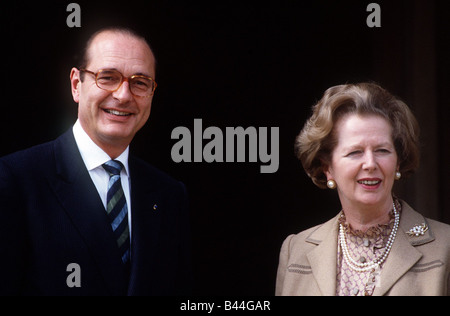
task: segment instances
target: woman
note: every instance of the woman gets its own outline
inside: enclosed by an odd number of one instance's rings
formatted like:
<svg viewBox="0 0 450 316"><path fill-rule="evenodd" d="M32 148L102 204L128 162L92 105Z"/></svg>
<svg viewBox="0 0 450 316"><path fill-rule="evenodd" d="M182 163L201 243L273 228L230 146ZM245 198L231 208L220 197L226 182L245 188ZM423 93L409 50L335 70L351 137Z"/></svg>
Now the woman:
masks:
<svg viewBox="0 0 450 316"><path fill-rule="evenodd" d="M450 226L425 218L414 210L405 202L393 196L392 189L395 181L415 171L419 161L418 138L418 125L412 113L404 103L376 84L363 83L336 86L327 90L321 100L314 106L312 115L297 138L295 148L305 170L317 187L337 190L342 210L336 217L327 222L297 234L288 236L281 247L275 295L450 295Z"/></svg>

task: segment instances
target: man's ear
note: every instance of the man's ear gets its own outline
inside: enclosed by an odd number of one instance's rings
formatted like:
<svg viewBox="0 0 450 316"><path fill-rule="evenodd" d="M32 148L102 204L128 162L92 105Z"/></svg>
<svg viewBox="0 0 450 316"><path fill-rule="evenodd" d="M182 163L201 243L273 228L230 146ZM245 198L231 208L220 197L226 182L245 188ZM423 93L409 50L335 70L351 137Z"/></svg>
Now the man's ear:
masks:
<svg viewBox="0 0 450 316"><path fill-rule="evenodd" d="M80 95L80 90L79 92L81 81L80 76L80 72L76 67L72 68L70 74L71 88L73 99L76 103L79 103Z"/></svg>

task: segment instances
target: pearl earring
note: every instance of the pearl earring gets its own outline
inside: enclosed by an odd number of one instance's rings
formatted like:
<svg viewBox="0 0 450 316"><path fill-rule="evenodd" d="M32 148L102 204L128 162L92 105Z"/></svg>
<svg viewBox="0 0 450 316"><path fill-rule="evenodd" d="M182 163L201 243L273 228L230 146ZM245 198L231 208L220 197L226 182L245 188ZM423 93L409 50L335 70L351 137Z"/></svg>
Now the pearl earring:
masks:
<svg viewBox="0 0 450 316"><path fill-rule="evenodd" d="M336 187L337 186L335 181L333 180L328 180L327 183L327 187L330 189L335 189Z"/></svg>
<svg viewBox="0 0 450 316"><path fill-rule="evenodd" d="M401 174L398 170L395 174L395 180L399 180L401 178Z"/></svg>

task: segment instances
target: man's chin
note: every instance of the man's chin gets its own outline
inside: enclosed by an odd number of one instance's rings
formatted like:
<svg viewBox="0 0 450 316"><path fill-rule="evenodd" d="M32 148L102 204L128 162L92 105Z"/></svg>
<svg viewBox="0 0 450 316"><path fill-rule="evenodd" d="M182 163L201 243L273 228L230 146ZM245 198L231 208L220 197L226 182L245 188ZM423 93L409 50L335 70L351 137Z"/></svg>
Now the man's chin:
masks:
<svg viewBox="0 0 450 316"><path fill-rule="evenodd" d="M111 144L117 143L118 144L122 144L126 142L130 143L134 135L135 134L123 127L119 127L115 126L117 127L104 129L101 133L101 137L102 139L107 141Z"/></svg>

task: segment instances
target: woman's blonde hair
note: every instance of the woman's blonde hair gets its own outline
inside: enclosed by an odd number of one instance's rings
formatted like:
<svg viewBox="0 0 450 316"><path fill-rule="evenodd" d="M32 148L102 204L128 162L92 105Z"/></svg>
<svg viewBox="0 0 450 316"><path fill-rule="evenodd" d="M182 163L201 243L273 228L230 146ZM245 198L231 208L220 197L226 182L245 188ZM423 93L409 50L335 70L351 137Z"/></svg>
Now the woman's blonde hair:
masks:
<svg viewBox="0 0 450 316"><path fill-rule="evenodd" d="M416 119L406 104L375 83L359 83L335 86L326 90L321 100L314 106L312 115L307 121L295 142L295 152L307 174L318 187L326 188L326 177L323 169L331 163L331 155L337 143L337 138L334 132L334 126L339 119L347 114L370 115L377 115L386 119L392 127L393 141L398 157L401 175L407 175L413 173L418 167L420 158L419 145L419 127Z"/></svg>

